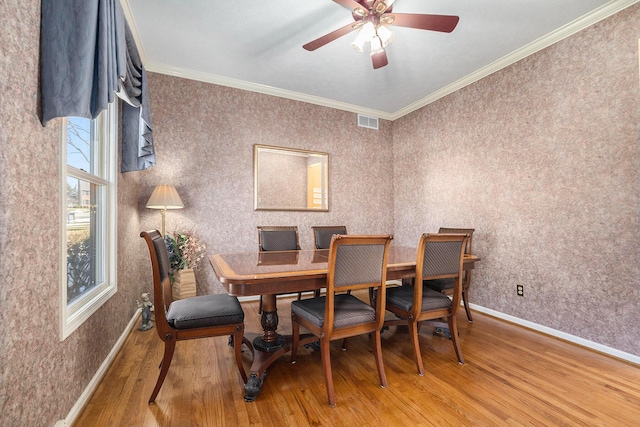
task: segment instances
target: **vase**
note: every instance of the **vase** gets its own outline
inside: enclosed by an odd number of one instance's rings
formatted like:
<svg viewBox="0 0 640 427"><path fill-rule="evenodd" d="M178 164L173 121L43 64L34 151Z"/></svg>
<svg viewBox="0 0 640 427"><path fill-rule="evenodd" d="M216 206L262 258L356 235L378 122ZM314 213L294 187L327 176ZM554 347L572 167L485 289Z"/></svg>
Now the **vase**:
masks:
<svg viewBox="0 0 640 427"><path fill-rule="evenodd" d="M195 274L193 269L182 269L174 272L174 281L172 287L172 296L174 300L183 299L196 296L196 283Z"/></svg>

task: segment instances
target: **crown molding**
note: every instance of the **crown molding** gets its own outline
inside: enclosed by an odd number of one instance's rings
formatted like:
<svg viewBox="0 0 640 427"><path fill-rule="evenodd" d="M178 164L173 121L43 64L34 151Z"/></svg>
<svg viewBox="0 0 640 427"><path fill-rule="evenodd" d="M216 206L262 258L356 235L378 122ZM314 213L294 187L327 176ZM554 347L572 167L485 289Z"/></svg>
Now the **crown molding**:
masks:
<svg viewBox="0 0 640 427"><path fill-rule="evenodd" d="M443 97L463 88L508 66L564 39L590 26L619 12L636 3L640 0L613 0L590 13L569 23L562 27L507 55L422 99L408 106L393 113L391 120L395 120L438 100Z"/></svg>
<svg viewBox="0 0 640 427"><path fill-rule="evenodd" d="M309 95L293 91L277 88L271 86L259 84L207 73L150 62L144 66L147 71L214 84L289 99L345 111L363 114L387 120L392 120L392 115L388 113L372 109L366 108L325 98Z"/></svg>
<svg viewBox="0 0 640 427"><path fill-rule="evenodd" d="M640 0L613 0L582 17L501 58L469 75L401 109L391 113L365 108L355 105L292 91L183 68L174 67L152 62L148 60L130 9L129 0L121 0L125 15L137 45L143 63L148 71L250 91L283 98L365 115L393 121L436 101L510 65L562 40L639 2Z"/></svg>

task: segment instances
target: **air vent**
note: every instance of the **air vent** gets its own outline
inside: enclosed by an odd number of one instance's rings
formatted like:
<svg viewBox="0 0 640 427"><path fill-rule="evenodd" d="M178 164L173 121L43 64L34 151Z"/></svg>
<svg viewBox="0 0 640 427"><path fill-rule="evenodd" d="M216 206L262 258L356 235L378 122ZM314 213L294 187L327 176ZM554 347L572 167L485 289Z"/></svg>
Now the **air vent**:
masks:
<svg viewBox="0 0 640 427"><path fill-rule="evenodd" d="M359 114L358 115L358 126L376 130L378 130L378 118L366 116Z"/></svg>

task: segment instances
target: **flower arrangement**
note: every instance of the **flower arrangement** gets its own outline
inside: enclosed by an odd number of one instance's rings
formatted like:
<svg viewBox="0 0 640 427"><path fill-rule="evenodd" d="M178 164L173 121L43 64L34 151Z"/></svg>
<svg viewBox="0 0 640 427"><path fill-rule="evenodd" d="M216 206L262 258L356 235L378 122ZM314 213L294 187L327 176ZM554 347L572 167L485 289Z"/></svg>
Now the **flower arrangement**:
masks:
<svg viewBox="0 0 640 427"><path fill-rule="evenodd" d="M193 230L185 231L176 231L165 236L165 241L169 253L170 263L170 267L172 271L187 269L193 269L197 271L199 262L204 258L206 246L194 235Z"/></svg>

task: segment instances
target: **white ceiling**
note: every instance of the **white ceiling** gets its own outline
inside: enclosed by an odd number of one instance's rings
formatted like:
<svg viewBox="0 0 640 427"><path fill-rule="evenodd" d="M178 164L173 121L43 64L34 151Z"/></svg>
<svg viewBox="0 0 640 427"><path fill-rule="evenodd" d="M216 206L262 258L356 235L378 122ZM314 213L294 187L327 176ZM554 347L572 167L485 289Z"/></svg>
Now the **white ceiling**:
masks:
<svg viewBox="0 0 640 427"><path fill-rule="evenodd" d="M386 49L389 62L387 66L374 70L368 53L357 53L350 45L357 33L352 32L312 52L303 49L302 45L354 21L350 10L330 0L217 0L121 0L147 70L254 91L394 120L566 37L637 2L630 0L396 0L392 12L456 15L461 19L452 34L390 26L396 33L395 41Z"/></svg>

